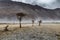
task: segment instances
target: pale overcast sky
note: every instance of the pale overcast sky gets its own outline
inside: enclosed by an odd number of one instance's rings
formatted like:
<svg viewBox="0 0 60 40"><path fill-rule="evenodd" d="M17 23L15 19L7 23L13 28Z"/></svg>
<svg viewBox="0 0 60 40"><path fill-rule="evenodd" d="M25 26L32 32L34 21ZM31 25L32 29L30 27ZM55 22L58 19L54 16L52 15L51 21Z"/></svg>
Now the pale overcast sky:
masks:
<svg viewBox="0 0 60 40"><path fill-rule="evenodd" d="M30 4L37 5L47 8L52 9L56 8L60 8L60 0L11 0L14 1L21 2Z"/></svg>
<svg viewBox="0 0 60 40"><path fill-rule="evenodd" d="M46 8L52 9L56 8L60 8L60 0L10 0L12 1L21 2L34 5L38 5ZM9 0L0 0L1 1L11 1Z"/></svg>

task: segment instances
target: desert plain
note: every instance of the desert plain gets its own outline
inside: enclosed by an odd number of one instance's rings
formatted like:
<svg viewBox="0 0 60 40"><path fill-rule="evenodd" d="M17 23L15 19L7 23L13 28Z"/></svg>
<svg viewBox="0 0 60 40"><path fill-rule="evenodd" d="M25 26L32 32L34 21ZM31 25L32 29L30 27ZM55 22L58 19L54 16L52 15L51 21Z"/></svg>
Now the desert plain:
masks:
<svg viewBox="0 0 60 40"><path fill-rule="evenodd" d="M48 24L41 24L39 27L38 24L34 24L34 26L31 25L33 24L22 24L22 28L19 27L19 24L0 24L0 40L60 40L60 24L52 24L54 23L50 24L46 23ZM4 28L8 25L9 26L8 29L10 31L4 31Z"/></svg>

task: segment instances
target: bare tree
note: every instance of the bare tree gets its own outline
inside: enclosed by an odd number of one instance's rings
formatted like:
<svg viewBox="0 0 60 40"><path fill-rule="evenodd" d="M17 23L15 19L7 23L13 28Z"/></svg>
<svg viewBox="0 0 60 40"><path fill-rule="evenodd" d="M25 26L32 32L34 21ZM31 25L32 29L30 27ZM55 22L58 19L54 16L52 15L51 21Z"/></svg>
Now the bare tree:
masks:
<svg viewBox="0 0 60 40"><path fill-rule="evenodd" d="M42 21L41 19L39 22L39 27L41 25Z"/></svg>
<svg viewBox="0 0 60 40"><path fill-rule="evenodd" d="M4 31L8 31L8 25L7 25L4 30Z"/></svg>
<svg viewBox="0 0 60 40"><path fill-rule="evenodd" d="M21 29L21 25L22 17L26 16L27 15L23 13L18 13L16 14L18 19L19 19L20 23L20 27Z"/></svg>

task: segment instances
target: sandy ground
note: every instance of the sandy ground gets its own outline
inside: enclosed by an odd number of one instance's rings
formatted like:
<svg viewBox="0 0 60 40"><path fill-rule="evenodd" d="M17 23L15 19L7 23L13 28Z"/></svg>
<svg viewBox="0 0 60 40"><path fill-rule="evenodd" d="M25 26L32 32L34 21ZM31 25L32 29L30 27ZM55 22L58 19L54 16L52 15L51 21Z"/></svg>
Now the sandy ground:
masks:
<svg viewBox="0 0 60 40"><path fill-rule="evenodd" d="M8 24L9 25L8 29L10 30L6 32L5 33L4 28L5 28L7 24L2 24L0 26L0 40L60 40L60 24L41 24L41 26L39 26L36 24L35 23L33 27L32 24L22 24L22 28L19 28L19 24Z"/></svg>

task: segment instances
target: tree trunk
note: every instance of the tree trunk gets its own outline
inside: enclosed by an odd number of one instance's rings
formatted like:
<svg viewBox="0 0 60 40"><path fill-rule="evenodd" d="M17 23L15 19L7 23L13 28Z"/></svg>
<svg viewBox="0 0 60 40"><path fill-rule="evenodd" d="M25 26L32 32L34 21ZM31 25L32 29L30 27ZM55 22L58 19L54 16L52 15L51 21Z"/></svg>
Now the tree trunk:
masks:
<svg viewBox="0 0 60 40"><path fill-rule="evenodd" d="M39 25L40 27L40 23L39 21Z"/></svg>
<svg viewBox="0 0 60 40"><path fill-rule="evenodd" d="M32 20L32 26L34 26L34 20Z"/></svg>
<svg viewBox="0 0 60 40"><path fill-rule="evenodd" d="M41 25L42 21L40 19L39 23L39 27Z"/></svg>
<svg viewBox="0 0 60 40"><path fill-rule="evenodd" d="M21 24L21 16L19 20L20 22L20 29L22 27Z"/></svg>

